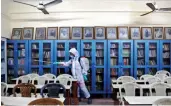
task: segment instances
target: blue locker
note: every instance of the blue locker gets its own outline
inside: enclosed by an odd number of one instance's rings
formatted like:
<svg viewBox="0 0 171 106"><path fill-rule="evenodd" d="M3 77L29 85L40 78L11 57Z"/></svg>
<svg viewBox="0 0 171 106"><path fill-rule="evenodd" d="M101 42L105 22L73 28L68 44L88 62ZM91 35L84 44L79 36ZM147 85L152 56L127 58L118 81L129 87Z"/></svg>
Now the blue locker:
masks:
<svg viewBox="0 0 171 106"><path fill-rule="evenodd" d="M29 48L28 44L28 40L8 40L7 43L7 50L8 48L7 52L8 50L7 55L7 60L8 70L7 68L8 76L8 82L11 78L15 77L18 77L23 75L28 74L28 59L29 55L28 50L29 50L28 46ZM10 76L13 75L13 77Z"/></svg>
<svg viewBox="0 0 171 106"><path fill-rule="evenodd" d="M29 66L30 64L29 68L30 72L28 73L36 73L40 75L42 75L48 73L53 73L53 64L47 63L49 62L53 62L53 40L30 40L29 43L29 55L30 53L29 60ZM43 62L44 61L46 62Z"/></svg>
<svg viewBox="0 0 171 106"><path fill-rule="evenodd" d="M76 48L80 54L80 40L55 40L54 43L54 62L65 62L69 60L70 59L69 56L70 56L69 53L70 48ZM67 67L55 65L53 66L54 70L54 73L57 77L59 74L63 74L66 73L71 74L70 67L71 69L71 65L69 68Z"/></svg>
<svg viewBox="0 0 171 106"><path fill-rule="evenodd" d="M107 93L106 92L106 88L107 84L106 82L107 78L107 57L106 59L107 53L107 41L105 40L82 40L81 43L81 56L85 56L85 57L89 58L90 62L90 72L88 72L88 82L86 82L87 88L89 89L90 93L103 94Z"/></svg>
<svg viewBox="0 0 171 106"><path fill-rule="evenodd" d="M169 71L171 74L171 40L160 40L160 70L164 70L162 69Z"/></svg>
<svg viewBox="0 0 171 106"><path fill-rule="evenodd" d="M108 66L107 64L108 69L107 80L108 78L107 83L108 83L107 85L107 89L108 93L111 93L112 92L111 83L111 79L116 79L121 76L126 75L133 76L133 40L108 40L108 47L107 45L108 51L108 57L107 55L108 61Z"/></svg>
<svg viewBox="0 0 171 106"><path fill-rule="evenodd" d="M136 78L140 78L141 75L146 74L150 74L154 75L159 69L159 53L160 55L159 48L159 40L135 40L134 43L134 56L135 54L134 59L134 77Z"/></svg>

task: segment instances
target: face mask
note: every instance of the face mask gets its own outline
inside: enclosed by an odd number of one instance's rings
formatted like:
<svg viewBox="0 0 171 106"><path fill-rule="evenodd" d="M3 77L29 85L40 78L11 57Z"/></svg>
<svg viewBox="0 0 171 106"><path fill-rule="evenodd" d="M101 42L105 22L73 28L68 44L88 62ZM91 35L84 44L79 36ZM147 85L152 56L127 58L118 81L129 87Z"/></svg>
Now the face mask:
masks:
<svg viewBox="0 0 171 106"><path fill-rule="evenodd" d="M72 55L70 55L70 58L73 59L75 57Z"/></svg>

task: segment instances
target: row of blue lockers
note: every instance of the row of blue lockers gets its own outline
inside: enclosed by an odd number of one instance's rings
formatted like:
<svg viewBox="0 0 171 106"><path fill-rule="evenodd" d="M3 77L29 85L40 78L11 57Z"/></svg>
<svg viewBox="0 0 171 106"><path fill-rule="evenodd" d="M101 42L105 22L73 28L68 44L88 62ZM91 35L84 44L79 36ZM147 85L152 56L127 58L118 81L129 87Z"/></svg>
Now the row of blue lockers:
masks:
<svg viewBox="0 0 171 106"><path fill-rule="evenodd" d="M171 72L171 40L7 40L7 67L8 79L10 82L10 79L22 75L30 73L37 73L41 75L48 73L52 73L58 75L64 73L70 73L71 67L67 67L59 66L52 64L49 62L62 61L69 61L69 48L75 47L79 52L81 56L87 57L90 61L90 66L91 68L88 75L88 79L87 86L91 93L105 93L111 90L110 83L111 85L111 79L117 79L119 76L128 75L135 77L137 79L144 74L155 74L159 70L163 69L167 70Z"/></svg>

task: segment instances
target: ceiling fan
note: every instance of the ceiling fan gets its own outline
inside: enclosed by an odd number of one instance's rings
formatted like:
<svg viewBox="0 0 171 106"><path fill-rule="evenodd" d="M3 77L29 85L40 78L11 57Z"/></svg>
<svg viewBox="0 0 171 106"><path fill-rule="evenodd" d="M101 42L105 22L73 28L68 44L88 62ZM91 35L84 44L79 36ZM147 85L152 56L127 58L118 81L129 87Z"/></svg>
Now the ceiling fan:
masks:
<svg viewBox="0 0 171 106"><path fill-rule="evenodd" d="M35 5L30 4L18 1L14 0L13 0L14 2L27 5L34 7L35 7L39 10L40 10L45 14L49 14L49 12L45 9L48 7L53 5L58 4L62 2L62 0L54 0L48 3L44 4L43 3L41 0L37 6Z"/></svg>
<svg viewBox="0 0 171 106"><path fill-rule="evenodd" d="M153 12L160 11L171 11L171 7L169 8L158 8L157 4L156 3L157 2L152 3L146 3L147 6L153 10L151 11L141 15L142 16L144 16Z"/></svg>

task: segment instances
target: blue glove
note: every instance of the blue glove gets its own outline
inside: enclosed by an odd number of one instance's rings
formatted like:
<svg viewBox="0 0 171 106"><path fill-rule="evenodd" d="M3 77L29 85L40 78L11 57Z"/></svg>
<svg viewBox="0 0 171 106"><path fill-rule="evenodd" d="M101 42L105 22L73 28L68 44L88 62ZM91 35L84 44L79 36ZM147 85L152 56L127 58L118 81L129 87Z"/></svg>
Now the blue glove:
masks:
<svg viewBox="0 0 171 106"><path fill-rule="evenodd" d="M59 64L59 62L55 62L52 64Z"/></svg>

